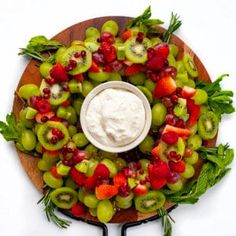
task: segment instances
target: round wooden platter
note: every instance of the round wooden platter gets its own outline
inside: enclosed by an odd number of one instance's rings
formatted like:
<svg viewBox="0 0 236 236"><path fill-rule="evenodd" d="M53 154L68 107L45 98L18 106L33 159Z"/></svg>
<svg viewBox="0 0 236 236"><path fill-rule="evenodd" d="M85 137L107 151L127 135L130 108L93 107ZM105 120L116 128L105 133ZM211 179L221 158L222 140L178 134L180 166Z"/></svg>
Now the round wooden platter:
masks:
<svg viewBox="0 0 236 236"><path fill-rule="evenodd" d="M88 27L92 26L100 28L105 21L111 19L117 21L120 27L120 32L123 32L127 23L130 18L121 16L110 16L104 17L96 18L84 21L80 23L74 25L64 30L52 38L60 41L63 45L69 46L72 41L78 39L83 41L85 31ZM33 157L17 150L17 152L23 167L32 182L39 191L43 193L43 185L42 174L37 167L38 158ZM178 57L182 59L183 53L188 52L192 56L195 63L198 69L199 73L199 79L209 82L211 81L209 75L204 66L200 60L197 56L181 39L174 35L171 38L170 42L177 45L179 49ZM139 213L133 208L126 210L121 210L116 213L111 222L112 223L125 223L138 221L143 220L156 215L156 213L144 214ZM41 77L37 66L37 61L31 60L22 75L18 84L17 89L21 86L27 83L34 83L40 85L42 77ZM15 97L13 105L13 111L18 120L19 112L23 107L24 103L15 93ZM89 214L87 214L82 218L90 220L97 221L97 219L93 217ZM174 205L168 201L164 207L169 208ZM198 173L203 163L199 163L196 167ZM215 140L211 140L207 145L212 146L215 144ZM162 33L165 29L158 27Z"/></svg>

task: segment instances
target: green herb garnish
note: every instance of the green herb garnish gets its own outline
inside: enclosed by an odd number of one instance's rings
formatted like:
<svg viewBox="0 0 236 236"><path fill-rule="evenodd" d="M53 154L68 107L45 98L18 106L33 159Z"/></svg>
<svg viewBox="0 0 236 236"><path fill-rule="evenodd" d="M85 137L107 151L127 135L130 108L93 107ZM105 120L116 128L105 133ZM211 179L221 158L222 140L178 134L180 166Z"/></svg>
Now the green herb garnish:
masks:
<svg viewBox="0 0 236 236"><path fill-rule="evenodd" d="M45 192L47 193L38 201L38 204L41 203L44 205L44 210L46 215L49 222L51 222L51 221L59 227L62 228L66 228L70 226L71 223L72 222L58 217L55 213L55 211L57 208L51 200L50 195L50 194L52 190L53 189L49 189Z"/></svg>
<svg viewBox="0 0 236 236"><path fill-rule="evenodd" d="M168 213L166 209L164 208L160 208L158 212L161 217L161 222L163 229L164 232L163 236L171 236L172 234L172 223L176 223L174 221Z"/></svg>
<svg viewBox="0 0 236 236"><path fill-rule="evenodd" d="M179 192L175 193L172 191L162 191L167 195L167 199L174 203L187 204L194 204L199 200L200 196L204 194L208 189L218 183L231 169L227 166L232 162L234 155L234 151L230 148L228 144L224 145L221 144L217 147L209 148L201 147L198 151L203 159L209 161L203 165L200 173L198 178L190 182Z"/></svg>
<svg viewBox="0 0 236 236"><path fill-rule="evenodd" d="M229 114L234 112L236 110L233 106L233 101L232 96L233 98L233 92L229 90L223 90L220 84L220 83L226 76L230 76L227 74L223 74L213 82L211 83L207 83L199 79L196 83L196 88L198 88L202 89L206 91L208 95L208 99L207 103L208 107L218 116L219 120L223 114Z"/></svg>
<svg viewBox="0 0 236 236"><path fill-rule="evenodd" d="M173 14L173 11L171 14L171 19L167 30L164 34L163 37L163 41L168 43L171 36L182 24L181 20L179 20L179 16L177 14Z"/></svg>
<svg viewBox="0 0 236 236"><path fill-rule="evenodd" d="M39 35L41 36L36 36L30 39L26 48L20 48L20 53L19 51L18 55L27 55L33 58L43 62L48 61L53 61L49 53L49 56L46 56L42 53L48 52L51 50L55 50L61 47L62 45L61 43L56 40L49 40L44 36L43 36Z"/></svg>

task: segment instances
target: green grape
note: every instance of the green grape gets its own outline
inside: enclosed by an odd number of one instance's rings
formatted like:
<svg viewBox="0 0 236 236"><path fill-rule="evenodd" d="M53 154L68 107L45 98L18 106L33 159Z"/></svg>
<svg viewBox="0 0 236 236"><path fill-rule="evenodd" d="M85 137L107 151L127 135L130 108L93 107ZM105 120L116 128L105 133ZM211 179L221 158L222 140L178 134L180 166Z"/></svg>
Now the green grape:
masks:
<svg viewBox="0 0 236 236"><path fill-rule="evenodd" d="M83 187L81 187L80 189L79 187L78 197L79 201L83 203L84 202L84 198L86 194L86 193Z"/></svg>
<svg viewBox="0 0 236 236"><path fill-rule="evenodd" d="M192 98L195 102L196 105L202 105L202 104L206 103L206 102L208 99L208 95L206 91L202 89L196 89L196 93L195 94Z"/></svg>
<svg viewBox="0 0 236 236"><path fill-rule="evenodd" d="M96 217L97 215L97 208L89 208L89 212L91 216Z"/></svg>
<svg viewBox="0 0 236 236"><path fill-rule="evenodd" d="M185 171L184 172L180 174L183 178L189 179L189 178L193 177L193 176L195 172L195 170L192 165L191 165L187 163L185 165Z"/></svg>
<svg viewBox="0 0 236 236"><path fill-rule="evenodd" d="M192 155L189 157L185 157L184 160L186 163L193 165L197 163L199 158L199 154L195 151L193 151Z"/></svg>
<svg viewBox="0 0 236 236"><path fill-rule="evenodd" d="M118 208L123 209L127 209L131 207L133 203L131 202L133 201L127 201L122 203L118 201L115 202L115 203Z"/></svg>
<svg viewBox="0 0 236 236"><path fill-rule="evenodd" d="M100 150L98 154L101 160L102 159L106 159L106 158L114 161L117 157L119 155L116 153L111 153L106 151Z"/></svg>
<svg viewBox="0 0 236 236"><path fill-rule="evenodd" d="M82 93L85 98L90 92L91 92L94 87L92 83L86 80L82 82Z"/></svg>
<svg viewBox="0 0 236 236"><path fill-rule="evenodd" d="M60 177L60 179L54 177L51 173L51 172L48 171L43 174L43 179L46 184L50 187L55 189L58 188L62 187L63 183L63 181Z"/></svg>
<svg viewBox="0 0 236 236"><path fill-rule="evenodd" d="M109 81L122 81L122 77L121 77L120 73L116 72L112 72L111 74L110 72L110 76Z"/></svg>
<svg viewBox="0 0 236 236"><path fill-rule="evenodd" d="M45 172L45 171L49 171L51 169L52 165L53 164L49 163L42 159L40 159L37 164L38 169Z"/></svg>
<svg viewBox="0 0 236 236"><path fill-rule="evenodd" d="M97 43L97 37L89 37L84 39L84 43Z"/></svg>
<svg viewBox="0 0 236 236"><path fill-rule="evenodd" d="M61 58L66 50L68 48L64 47L60 47L56 52L55 55L55 59L56 63L60 63L61 59Z"/></svg>
<svg viewBox="0 0 236 236"><path fill-rule="evenodd" d="M26 109L22 109L19 114L20 118L20 122L24 127L32 129L33 127L33 121L31 120L26 119L26 115L27 111Z"/></svg>
<svg viewBox="0 0 236 236"><path fill-rule="evenodd" d="M167 113L167 110L165 106L161 103L157 103L153 106L152 111L152 124L157 125L155 126L160 126L165 122L165 118Z"/></svg>
<svg viewBox="0 0 236 236"><path fill-rule="evenodd" d="M68 177L65 181L65 186L71 188L75 190L78 189L78 186L71 177Z"/></svg>
<svg viewBox="0 0 236 236"><path fill-rule="evenodd" d="M196 134L198 127L197 128L197 123L196 123L189 129L192 131L192 135Z"/></svg>
<svg viewBox="0 0 236 236"><path fill-rule="evenodd" d="M98 29L94 27L88 27L85 32L85 37L87 38L91 37L100 38L100 33Z"/></svg>
<svg viewBox="0 0 236 236"><path fill-rule="evenodd" d="M176 76L176 80L181 81L183 83L189 82L188 81L188 74L186 71L181 73L179 71Z"/></svg>
<svg viewBox="0 0 236 236"><path fill-rule="evenodd" d="M86 176L89 177L93 175L96 168L98 164L98 161L94 159L90 159L88 165L88 169L86 173Z"/></svg>
<svg viewBox="0 0 236 236"><path fill-rule="evenodd" d="M119 28L119 27L116 21L112 20L109 20L107 21L102 25L101 32L109 32L113 35L116 36L118 34Z"/></svg>
<svg viewBox="0 0 236 236"><path fill-rule="evenodd" d="M127 166L127 162L122 158L116 158L114 161L114 162L116 166L118 171L120 171L125 167Z"/></svg>
<svg viewBox="0 0 236 236"><path fill-rule="evenodd" d="M57 163L59 159L56 155L56 157L51 155L46 152L44 152L42 158L44 160L49 163L53 165Z"/></svg>
<svg viewBox="0 0 236 236"><path fill-rule="evenodd" d="M76 126L72 125L70 125L68 126L68 130L70 137L71 137L77 133L77 129Z"/></svg>
<svg viewBox="0 0 236 236"><path fill-rule="evenodd" d="M202 146L202 139L199 135L195 134L195 135L190 136L187 141L188 146L193 150L196 150Z"/></svg>
<svg viewBox="0 0 236 236"><path fill-rule="evenodd" d="M71 106L67 106L69 107L66 107L66 112L68 117L67 120L67 121L70 122L68 123L73 125L77 123L77 117L75 109Z"/></svg>
<svg viewBox="0 0 236 236"><path fill-rule="evenodd" d="M140 159L139 161L141 164L141 169L144 169L142 170L147 171L148 166L150 163L150 161L146 159Z"/></svg>
<svg viewBox="0 0 236 236"><path fill-rule="evenodd" d="M41 144L38 142L37 143L35 148L38 153L42 154L43 149Z"/></svg>
<svg viewBox="0 0 236 236"><path fill-rule="evenodd" d="M124 197L123 197L119 195L117 195L115 199L117 203L118 202L121 203L121 204L132 201L133 197L134 199L134 194L131 192L128 196Z"/></svg>
<svg viewBox="0 0 236 236"><path fill-rule="evenodd" d="M145 80L144 86L152 92L154 91L155 87L156 84L150 79L146 79L148 80Z"/></svg>
<svg viewBox="0 0 236 236"><path fill-rule="evenodd" d="M186 72L186 70L184 66L184 64L182 60L178 60L176 63L176 68L178 73L182 73Z"/></svg>
<svg viewBox="0 0 236 236"><path fill-rule="evenodd" d="M195 88L196 85L194 80L193 79L189 79L188 81L183 84L192 88Z"/></svg>
<svg viewBox="0 0 236 236"><path fill-rule="evenodd" d="M28 151L32 151L36 146L37 140L36 142L36 137L33 131L28 129L26 129L22 131L21 138L21 144L22 144L24 149Z"/></svg>
<svg viewBox="0 0 236 236"><path fill-rule="evenodd" d="M28 99L32 96L39 96L41 94L40 90L38 86L34 84L26 84L22 86L19 89L18 93L19 97L20 97L27 100Z"/></svg>
<svg viewBox="0 0 236 236"><path fill-rule="evenodd" d="M87 194L86 196L85 194L83 201L85 205L86 206L90 208L96 208L99 202L99 200L97 198L94 194Z"/></svg>
<svg viewBox="0 0 236 236"><path fill-rule="evenodd" d="M75 99L73 102L73 106L75 110L77 115L79 116L80 114L81 109L83 101L83 99L79 98Z"/></svg>
<svg viewBox="0 0 236 236"><path fill-rule="evenodd" d="M90 144L88 145L87 145L85 149L84 149L88 155L90 159L96 157L98 152L98 150L94 145Z"/></svg>
<svg viewBox="0 0 236 236"><path fill-rule="evenodd" d="M103 200L99 202L97 208L97 217L100 222L105 223L109 222L112 218L114 214L114 209L112 203L108 200Z"/></svg>
<svg viewBox="0 0 236 236"><path fill-rule="evenodd" d="M82 88L81 83L74 79L71 79L68 84L69 89L70 93L74 94L76 93L80 93L82 92Z"/></svg>
<svg viewBox="0 0 236 236"><path fill-rule="evenodd" d="M176 62L175 57L171 54L169 54L167 58L169 65L170 66L172 66L176 68Z"/></svg>
<svg viewBox="0 0 236 236"><path fill-rule="evenodd" d="M83 134L85 133L78 133L74 135L73 135L72 139L78 148L80 148L86 146L89 142L85 135Z"/></svg>
<svg viewBox="0 0 236 236"><path fill-rule="evenodd" d="M146 77L144 73L140 72L138 73L137 73L128 77L129 80L132 84L137 85L143 85L145 81L145 79Z"/></svg>
<svg viewBox="0 0 236 236"><path fill-rule="evenodd" d="M200 107L200 115L204 114L208 112L209 112L209 107L204 105Z"/></svg>
<svg viewBox="0 0 236 236"><path fill-rule="evenodd" d="M40 73L44 78L48 78L50 75L50 70L52 69L53 65L51 63L47 62L43 62L40 66L39 69Z"/></svg>
<svg viewBox="0 0 236 236"><path fill-rule="evenodd" d="M115 164L112 160L108 159L104 159L100 162L105 165L107 165L105 166L109 169L110 173L110 178L113 178L117 173L117 168Z"/></svg>
<svg viewBox="0 0 236 236"><path fill-rule="evenodd" d="M146 154L151 153L152 150L154 146L155 142L152 136L148 135L147 135L143 141L139 144L139 148L142 153Z"/></svg>
<svg viewBox="0 0 236 236"><path fill-rule="evenodd" d="M179 51L178 47L174 44L170 44L168 45L169 47L170 52L175 58L178 54L178 50Z"/></svg>
<svg viewBox="0 0 236 236"><path fill-rule="evenodd" d="M180 178L177 182L172 184L170 183L167 184L168 188L172 190L173 191L177 192L181 190L183 187L183 183L181 179Z"/></svg>

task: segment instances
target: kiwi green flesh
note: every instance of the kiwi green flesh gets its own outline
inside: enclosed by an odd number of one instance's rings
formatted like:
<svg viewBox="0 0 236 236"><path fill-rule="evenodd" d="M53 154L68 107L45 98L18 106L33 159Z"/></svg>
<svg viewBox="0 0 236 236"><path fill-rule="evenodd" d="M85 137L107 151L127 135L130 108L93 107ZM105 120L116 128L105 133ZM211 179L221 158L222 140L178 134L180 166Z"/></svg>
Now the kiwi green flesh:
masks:
<svg viewBox="0 0 236 236"><path fill-rule="evenodd" d="M50 197L53 203L58 207L64 209L70 209L77 201L77 192L74 190L68 187L60 187L62 188L55 189L55 190L51 192Z"/></svg>
<svg viewBox="0 0 236 236"><path fill-rule="evenodd" d="M183 58L183 60L184 66L188 73L191 77L196 77L198 76L198 72L196 67L192 58L189 54L185 54Z"/></svg>
<svg viewBox="0 0 236 236"><path fill-rule="evenodd" d="M142 213L149 213L155 211L164 205L165 201L165 197L164 194L158 191L149 191L147 194L135 197L134 201L136 210Z"/></svg>
<svg viewBox="0 0 236 236"><path fill-rule="evenodd" d="M133 37L129 39L124 43L125 49L125 55L127 59L134 63L145 63L147 60L147 49L152 46L152 44L150 40L146 38L144 38L142 43L140 43L136 41L136 37Z"/></svg>
<svg viewBox="0 0 236 236"><path fill-rule="evenodd" d="M198 121L198 133L203 140L206 140L214 138L217 133L218 129L219 120L218 118L213 112L209 111L201 115Z"/></svg>
<svg viewBox="0 0 236 236"><path fill-rule="evenodd" d="M86 71L91 67L92 63L92 55L90 51L86 48L82 46L77 45L73 45L65 50L60 56L59 61L63 66L67 66L68 65L70 60L74 60L77 62L77 66L72 70L69 73L69 74L74 75L82 73ZM76 58L74 56L75 53L82 53L80 52L84 51L86 52L86 56L84 58L80 57Z"/></svg>
<svg viewBox="0 0 236 236"><path fill-rule="evenodd" d="M37 132L37 136L40 143L44 148L50 151L53 151L61 149L68 141L69 139L69 134L67 129L62 123L53 121L49 121L41 125ZM58 141L57 143L53 144L50 141L51 136L51 132L52 128L56 128L60 130L64 134L64 138Z"/></svg>
<svg viewBox="0 0 236 236"><path fill-rule="evenodd" d="M57 106L64 102L69 98L70 94L69 92L65 91L63 91L62 87L58 84L53 84L55 85L51 86L50 91L51 89L51 96L49 100L48 100L51 105L56 106Z"/></svg>

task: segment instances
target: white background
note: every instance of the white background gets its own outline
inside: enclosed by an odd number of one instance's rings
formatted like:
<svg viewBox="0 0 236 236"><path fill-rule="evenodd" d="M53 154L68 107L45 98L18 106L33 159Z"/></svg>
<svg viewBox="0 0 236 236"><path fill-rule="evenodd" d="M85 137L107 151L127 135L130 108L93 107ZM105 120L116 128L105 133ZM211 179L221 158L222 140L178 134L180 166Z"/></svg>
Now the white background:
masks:
<svg viewBox="0 0 236 236"><path fill-rule="evenodd" d="M0 2L0 27L1 31L0 46L0 120L4 120L6 113L11 111L14 90L21 75L28 61L24 58L17 56L18 48L26 45L31 36L43 34L49 38L71 25L90 18L108 15L138 16L148 5L152 5L153 17L158 17L168 22L172 10L181 16L183 24L177 34L198 54L213 79L222 73L230 73L230 79L225 80L224 87L236 91L235 55L236 51L236 13L236 4L234 0L216 0L212 1L200 0L195 1L183 0L157 0L153 1L137 0L133 1L125 0L89 0L81 1L77 0L57 1L53 0L49 1L43 0L38 1L28 0L6 0ZM75 236L87 234L94 236L101 235L101 231L84 223L74 221L71 227L66 230L60 230L55 225L48 223L41 207L35 204L41 196L29 180L22 168L12 145L5 142L0 136L0 181L1 185L0 196L0 236L66 236L64 235ZM189 205L181 206L171 213L176 222L173 228L173 236L236 236L235 224L236 200L236 160L232 165L233 170L222 182L206 193L196 205ZM235 149L236 145L235 130L236 114L223 119L220 129L218 142L229 142ZM150 236L162 235L161 228L158 221L127 230L129 236L148 234ZM120 225L109 226L110 235L120 235Z"/></svg>

